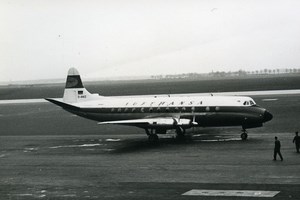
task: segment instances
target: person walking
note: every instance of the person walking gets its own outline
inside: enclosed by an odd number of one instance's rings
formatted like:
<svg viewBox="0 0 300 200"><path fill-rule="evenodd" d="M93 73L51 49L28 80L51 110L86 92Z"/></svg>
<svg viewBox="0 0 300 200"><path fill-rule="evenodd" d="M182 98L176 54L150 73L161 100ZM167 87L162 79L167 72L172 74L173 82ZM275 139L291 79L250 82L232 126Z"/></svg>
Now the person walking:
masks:
<svg viewBox="0 0 300 200"><path fill-rule="evenodd" d="M295 132L296 135L293 140L293 143L295 143L297 153L299 153L300 141L300 136L298 136L298 131Z"/></svg>
<svg viewBox="0 0 300 200"><path fill-rule="evenodd" d="M280 142L276 136L275 139L275 144L274 153L274 157L273 161L276 161L277 153L280 157L282 162L283 160L283 159L282 155L280 151L281 146Z"/></svg>

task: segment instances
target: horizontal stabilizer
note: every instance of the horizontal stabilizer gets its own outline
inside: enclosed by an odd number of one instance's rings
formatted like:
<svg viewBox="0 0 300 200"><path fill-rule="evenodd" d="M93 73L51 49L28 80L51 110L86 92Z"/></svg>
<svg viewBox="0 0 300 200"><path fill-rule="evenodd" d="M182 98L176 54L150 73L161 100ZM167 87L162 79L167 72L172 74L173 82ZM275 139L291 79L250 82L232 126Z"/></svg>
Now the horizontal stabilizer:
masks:
<svg viewBox="0 0 300 200"><path fill-rule="evenodd" d="M55 99L48 98L44 99L46 100L63 108L69 110L78 110L81 108L68 104L63 102Z"/></svg>

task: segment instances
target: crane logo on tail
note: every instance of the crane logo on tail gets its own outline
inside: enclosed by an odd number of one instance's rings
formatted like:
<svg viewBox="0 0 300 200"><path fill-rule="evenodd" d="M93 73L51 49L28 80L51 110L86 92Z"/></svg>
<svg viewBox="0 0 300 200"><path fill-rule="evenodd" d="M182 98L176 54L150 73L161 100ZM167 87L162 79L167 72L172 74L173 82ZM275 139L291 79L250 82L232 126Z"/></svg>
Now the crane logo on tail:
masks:
<svg viewBox="0 0 300 200"><path fill-rule="evenodd" d="M70 75L67 77L66 86L64 87L69 88L83 88L83 84L82 83L79 75L70 76Z"/></svg>

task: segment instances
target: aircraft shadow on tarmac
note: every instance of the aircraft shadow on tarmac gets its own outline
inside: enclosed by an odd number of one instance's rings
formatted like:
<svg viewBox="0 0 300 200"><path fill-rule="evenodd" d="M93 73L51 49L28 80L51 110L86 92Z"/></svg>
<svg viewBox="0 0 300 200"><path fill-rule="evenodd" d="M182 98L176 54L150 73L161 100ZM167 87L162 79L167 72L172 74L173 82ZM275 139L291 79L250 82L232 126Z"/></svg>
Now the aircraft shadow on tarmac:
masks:
<svg viewBox="0 0 300 200"><path fill-rule="evenodd" d="M188 131L185 140L178 140L175 138L175 134L160 135L159 143L150 143L145 135L125 135L113 136L113 138L109 138L106 136L102 137L96 136L80 138L67 138L63 140L62 139L51 141L51 145L49 145L47 149L48 154L49 149L53 153L68 154L72 153L76 154L80 153L93 154L121 154L152 151L171 150L190 147L194 148L199 146L216 145L222 144L226 145L230 144L249 143L257 142L257 138L252 138L248 141L242 141L239 135L236 131L212 129L213 130L206 130L194 131L192 136ZM26 146L24 151L35 151L35 148ZM40 150L44 148L40 148Z"/></svg>
<svg viewBox="0 0 300 200"><path fill-rule="evenodd" d="M180 147L195 145L199 145L199 143L206 144L214 143L219 142L234 142L234 143L238 142L240 143L248 141L242 141L238 134L233 134L228 133L222 134L218 131L208 131L204 132L200 131L198 131L193 134L194 135L188 134L184 140L177 140L174 135L161 136L158 143L151 143L146 139L141 138L133 139L126 139L117 145L114 146L114 150L109 153L118 154L129 153L134 152L151 150L156 149L163 149L172 148L173 146Z"/></svg>

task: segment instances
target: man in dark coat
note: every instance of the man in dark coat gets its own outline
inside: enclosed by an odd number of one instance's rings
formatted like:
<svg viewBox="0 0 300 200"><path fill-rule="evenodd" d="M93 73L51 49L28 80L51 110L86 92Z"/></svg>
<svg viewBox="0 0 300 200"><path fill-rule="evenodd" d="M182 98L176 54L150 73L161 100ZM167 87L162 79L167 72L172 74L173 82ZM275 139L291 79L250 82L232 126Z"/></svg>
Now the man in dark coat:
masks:
<svg viewBox="0 0 300 200"><path fill-rule="evenodd" d="M296 135L293 140L293 144L294 142L296 146L296 148L297 153L299 153L300 141L300 136L298 136L298 131L294 133L296 134Z"/></svg>
<svg viewBox="0 0 300 200"><path fill-rule="evenodd" d="M280 157L282 162L283 160L283 158L280 151L281 146L280 142L276 136L275 138L275 142L274 155L274 159L272 160L276 161L277 153Z"/></svg>

